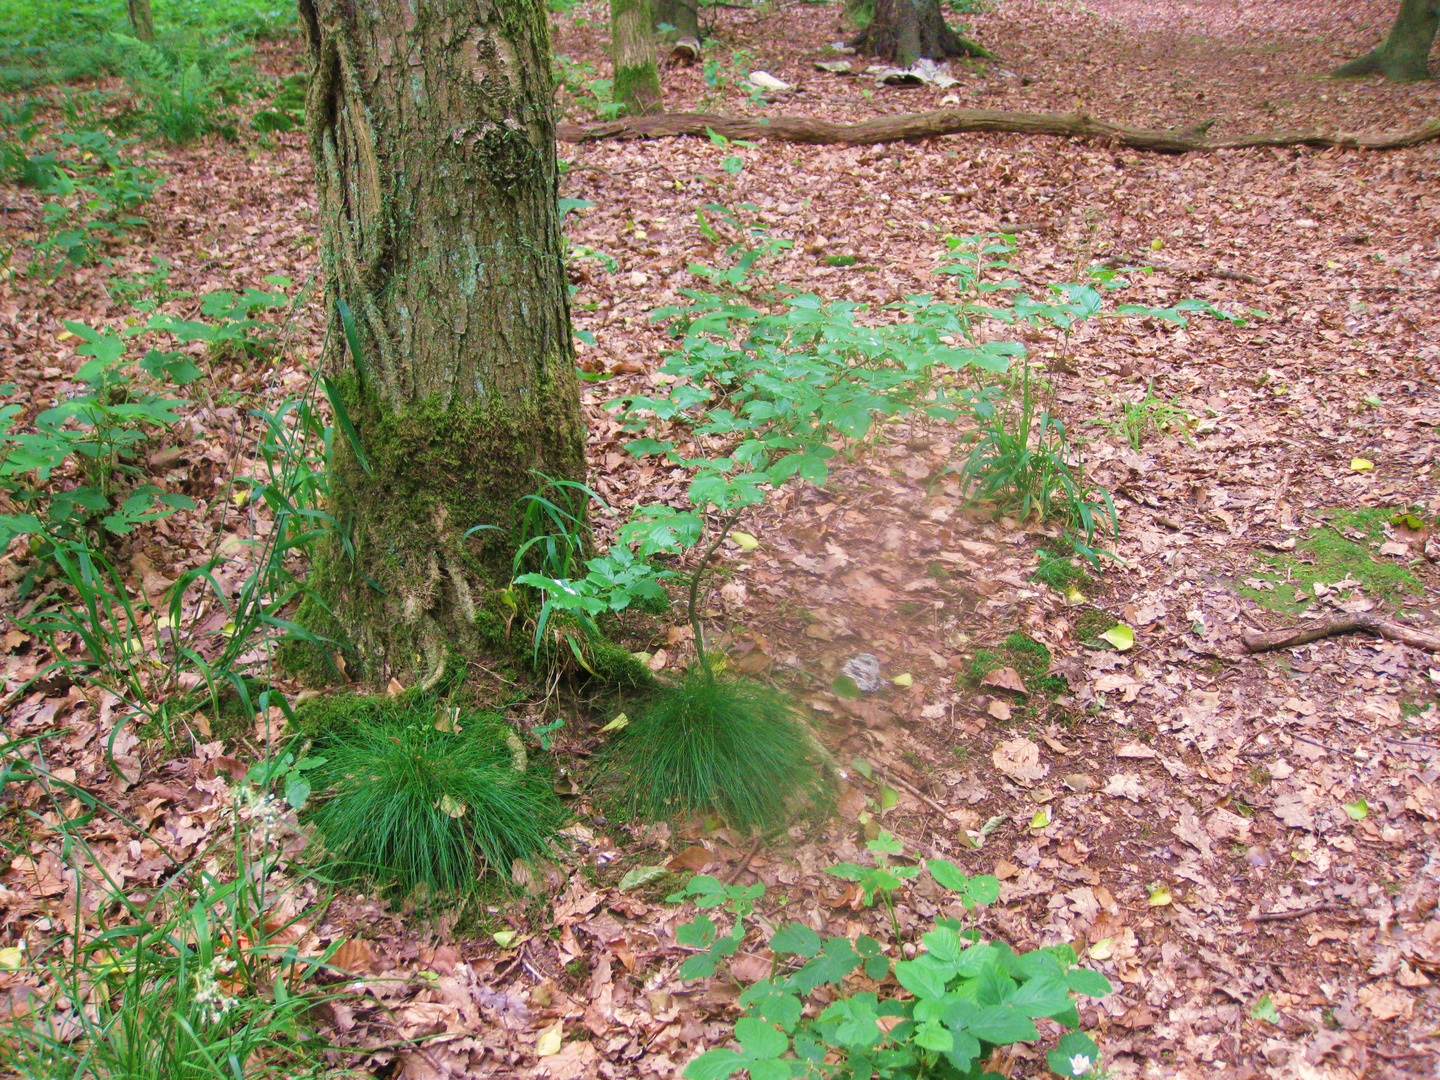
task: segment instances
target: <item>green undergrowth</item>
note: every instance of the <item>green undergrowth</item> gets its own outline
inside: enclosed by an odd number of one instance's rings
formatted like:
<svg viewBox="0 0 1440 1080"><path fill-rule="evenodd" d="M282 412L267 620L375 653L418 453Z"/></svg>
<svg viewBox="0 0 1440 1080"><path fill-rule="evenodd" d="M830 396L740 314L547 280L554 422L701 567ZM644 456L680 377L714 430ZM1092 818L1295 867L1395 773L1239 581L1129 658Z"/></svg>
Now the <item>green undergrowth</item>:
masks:
<svg viewBox="0 0 1440 1080"><path fill-rule="evenodd" d="M1074 591L1082 591L1091 584L1091 576L1068 555L1060 551L1052 552L1045 549L1037 549L1037 566L1030 579L1046 585L1063 595L1069 595ZM1057 547L1068 547L1063 536L1057 539Z"/></svg>
<svg viewBox="0 0 1440 1080"><path fill-rule="evenodd" d="M1328 523L1317 527L1297 542L1294 552L1262 555L1257 572L1243 581L1238 594L1277 612L1296 614L1306 611L1317 597L1333 595L1342 603L1363 593L1390 611L1424 593L1422 585L1400 560L1378 554L1378 548L1385 538L1385 525L1400 511L1384 507L1327 511Z"/></svg>
<svg viewBox="0 0 1440 1080"><path fill-rule="evenodd" d="M1025 707L1037 707L1043 699L1052 698L1068 693L1068 686L1062 677L1047 674L1052 660L1051 650L1022 632L1014 632L995 648L977 650L968 665L962 679L973 687L981 686L984 677L994 671L1007 668L1013 669L1020 677L1026 689Z"/></svg>
<svg viewBox="0 0 1440 1080"><path fill-rule="evenodd" d="M498 714L466 710L414 692L396 697L337 695L310 712L309 722L325 725L313 744L316 807L311 818L324 842L329 869L342 881L370 881L401 894L453 895L471 893L484 874L503 880L521 879L526 872L515 864L547 856L565 814L543 769L532 767L521 739Z"/></svg>
<svg viewBox="0 0 1440 1080"><path fill-rule="evenodd" d="M781 827L807 804L825 803L829 783L820 745L791 700L783 692L750 680L716 675L704 663L696 663L677 685L660 690L626 727L611 752L608 766L616 782L619 813L644 820L672 820L678 817L714 813L742 832L766 833Z"/></svg>
<svg viewBox="0 0 1440 1080"><path fill-rule="evenodd" d="M994 649L977 650L968 667L968 676L976 682L992 671L1001 668L1010 667L1017 671L1032 689L1052 682L1057 685L1048 688L1050 692L1063 692L1064 686L1063 680L1044 678L1052 660L1050 649L1023 633L1015 631Z"/></svg>
<svg viewBox="0 0 1440 1080"><path fill-rule="evenodd" d="M869 906L881 901L891 913L891 941L879 935L824 936L801 922L780 927L767 938L772 964L769 974L746 985L737 998L744 1015L734 1022L734 1047L716 1047L696 1057L682 1072L686 1080L721 1080L742 1071L753 1078L815 1077L946 1078L997 1078L986 1066L997 1047L1058 1038L1044 1057L1052 1073L1074 1079L1099 1076L1100 1048L1083 1030L1077 996L1102 997L1113 990L1103 975L1078 966L1074 949L1064 944L1018 954L1005 943L986 941L965 917L939 913L902 931L893 916L893 897L924 873L952 896L951 910L969 916L976 906L996 903L1000 881L989 875L969 876L947 860L912 861L897 838L883 831L867 845L874 865L841 863L827 872L858 886L858 903ZM683 980L708 980L725 970L750 935L765 885L733 885L702 874L668 901L692 901L699 910L693 919L676 927L676 942L691 952L678 971ZM1051 1018L1043 1035L1035 1019ZM733 967L729 976L736 984L743 978Z"/></svg>
<svg viewBox="0 0 1440 1080"><path fill-rule="evenodd" d="M1102 608L1090 607L1076 615L1073 626L1073 637L1087 648L1105 650L1114 649L1112 645L1100 636L1118 625L1120 621Z"/></svg>

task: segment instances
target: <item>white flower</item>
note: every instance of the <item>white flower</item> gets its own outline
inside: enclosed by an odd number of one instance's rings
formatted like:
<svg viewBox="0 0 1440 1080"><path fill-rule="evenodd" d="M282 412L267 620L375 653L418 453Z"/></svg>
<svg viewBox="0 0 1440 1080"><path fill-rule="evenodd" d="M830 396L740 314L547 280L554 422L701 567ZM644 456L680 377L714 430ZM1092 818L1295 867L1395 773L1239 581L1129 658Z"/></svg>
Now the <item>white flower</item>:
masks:
<svg viewBox="0 0 1440 1080"><path fill-rule="evenodd" d="M1078 1054L1071 1057L1069 1062L1071 1070L1073 1076L1081 1076L1088 1072L1091 1068L1093 1063L1091 1058L1087 1055L1082 1054Z"/></svg>
<svg viewBox="0 0 1440 1080"><path fill-rule="evenodd" d="M274 838L286 809L282 800L246 785L235 789L235 796L240 818L254 823L256 836L261 847L269 846Z"/></svg>
<svg viewBox="0 0 1440 1080"><path fill-rule="evenodd" d="M208 965L203 966L196 972L194 1001L199 1007L201 1020L207 1024L215 1024L225 1016L228 1011L238 1003L236 998L225 993L216 979L217 972L224 976L235 969L234 960L217 958Z"/></svg>

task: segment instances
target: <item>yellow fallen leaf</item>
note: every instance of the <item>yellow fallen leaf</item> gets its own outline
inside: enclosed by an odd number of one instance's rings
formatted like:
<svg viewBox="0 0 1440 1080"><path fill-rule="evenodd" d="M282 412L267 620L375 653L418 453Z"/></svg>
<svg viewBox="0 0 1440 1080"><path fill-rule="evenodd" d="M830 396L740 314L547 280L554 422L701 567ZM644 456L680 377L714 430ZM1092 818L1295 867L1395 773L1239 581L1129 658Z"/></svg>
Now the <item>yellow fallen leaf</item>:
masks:
<svg viewBox="0 0 1440 1080"><path fill-rule="evenodd" d="M628 725L628 715L622 712L616 716L613 720L600 729L602 733L610 731L620 730Z"/></svg>
<svg viewBox="0 0 1440 1080"><path fill-rule="evenodd" d="M888 787L882 787L881 792L881 804L882 810L888 810L894 808L898 803L898 793L895 789Z"/></svg>
<svg viewBox="0 0 1440 1080"><path fill-rule="evenodd" d="M560 1052L563 1044L563 1021L557 1020L554 1024L542 1031L537 1040L536 1047L536 1054L540 1057L552 1056Z"/></svg>
<svg viewBox="0 0 1440 1080"><path fill-rule="evenodd" d="M1067 587L1064 597L1067 606L1077 606L1086 602L1086 596L1074 585L1072 584Z"/></svg>
<svg viewBox="0 0 1440 1080"><path fill-rule="evenodd" d="M515 930L499 931L492 935L495 942L503 948L509 948L514 942L518 934Z"/></svg>
<svg viewBox="0 0 1440 1080"><path fill-rule="evenodd" d="M1051 811L1048 806L1042 806L1032 817L1029 827L1033 830L1042 830L1046 828L1051 824L1053 819Z"/></svg>
<svg viewBox="0 0 1440 1080"><path fill-rule="evenodd" d="M463 802L455 799L447 793L442 793L438 806L442 813L457 819L461 817L466 813L467 805Z"/></svg>
<svg viewBox="0 0 1440 1080"><path fill-rule="evenodd" d="M1092 960L1103 961L1110 958L1114 954L1115 937L1106 937L1094 942L1089 946L1088 955Z"/></svg>
<svg viewBox="0 0 1440 1080"><path fill-rule="evenodd" d="M1353 459L1350 465L1351 472L1361 472L1373 470L1374 466L1373 462L1367 459L1357 457Z"/></svg>
<svg viewBox="0 0 1440 1080"><path fill-rule="evenodd" d="M1164 885L1154 886L1150 891L1148 902L1150 906L1157 907L1170 905L1173 900L1170 890Z"/></svg>
<svg viewBox="0 0 1440 1080"><path fill-rule="evenodd" d="M9 971L18 971L24 966L24 950L18 947L0 948L0 970Z"/></svg>
<svg viewBox="0 0 1440 1080"><path fill-rule="evenodd" d="M1118 624L1099 636L1103 640L1109 643L1118 651L1126 651L1134 645L1134 632L1130 627L1124 624Z"/></svg>
<svg viewBox="0 0 1440 1080"><path fill-rule="evenodd" d="M759 542L757 538L750 534L739 530L730 532L730 538L739 546L744 550L753 550L759 546Z"/></svg>
<svg viewBox="0 0 1440 1080"><path fill-rule="evenodd" d="M892 683L898 687L907 688L913 685L913 679L912 675L908 673L904 673L892 679Z"/></svg>

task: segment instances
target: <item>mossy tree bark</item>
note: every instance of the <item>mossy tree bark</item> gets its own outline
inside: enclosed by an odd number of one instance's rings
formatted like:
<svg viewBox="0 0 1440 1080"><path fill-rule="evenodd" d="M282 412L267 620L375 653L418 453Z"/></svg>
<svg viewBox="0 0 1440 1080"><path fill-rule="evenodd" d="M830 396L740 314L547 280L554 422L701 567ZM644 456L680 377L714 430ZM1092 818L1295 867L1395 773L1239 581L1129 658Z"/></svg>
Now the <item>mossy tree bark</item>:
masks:
<svg viewBox="0 0 1440 1080"><path fill-rule="evenodd" d="M955 56L990 56L986 50L962 38L947 26L944 20L941 0L875 0L873 16L865 28L850 44L859 51L902 67L908 67L921 58L939 60Z"/></svg>
<svg viewBox="0 0 1440 1080"><path fill-rule="evenodd" d="M369 0L298 0L310 66L305 122L317 173L322 255L330 328L323 362L332 398L339 400L330 475L333 538L312 571L313 590L329 611L311 602L300 616L310 628L343 636L366 681L433 684L450 661L493 649L495 592L509 583L517 499L538 489L535 471L570 480L584 479L584 442L558 219L552 87L545 0Z"/></svg>
<svg viewBox="0 0 1440 1080"><path fill-rule="evenodd" d="M1379 74L1391 81L1400 82L1427 80L1431 78L1428 63L1428 58L1440 27L1440 0L1402 0L1396 19L1386 40L1369 53L1334 70L1331 74L1336 77L1361 77Z"/></svg>
<svg viewBox="0 0 1440 1080"><path fill-rule="evenodd" d="M146 42L152 42L155 36L153 18L149 0L127 0L127 10L131 26L137 39Z"/></svg>
<svg viewBox="0 0 1440 1080"><path fill-rule="evenodd" d="M651 0L610 0L613 73L613 99L627 115L651 115L663 112L660 84L656 60L655 35L651 19Z"/></svg>

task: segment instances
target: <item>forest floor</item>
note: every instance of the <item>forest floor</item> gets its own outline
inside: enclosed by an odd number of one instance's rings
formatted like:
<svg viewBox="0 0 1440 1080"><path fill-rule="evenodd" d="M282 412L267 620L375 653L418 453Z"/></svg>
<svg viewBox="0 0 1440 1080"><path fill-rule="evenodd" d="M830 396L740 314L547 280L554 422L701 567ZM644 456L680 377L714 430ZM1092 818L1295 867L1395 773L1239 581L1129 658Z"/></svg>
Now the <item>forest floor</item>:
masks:
<svg viewBox="0 0 1440 1080"><path fill-rule="evenodd" d="M914 293L948 294L946 237L1015 233L1009 273L1037 295L1098 265L1149 266L1119 298L1160 307L1198 297L1247 321L1109 319L1025 342L1045 374L1047 404L1082 444L1088 476L1114 493L1120 533L1096 541L1111 554L1071 598L1031 577L1060 530L967 507L955 480L968 424L900 424L838 459L823 490L796 483L740 523L759 546L726 545L704 612L740 668L793 689L849 771L834 819L764 848L695 824L629 832L576 800L575 854L545 903L500 912L479 936L353 896L312 917L316 942L350 937L345 958L375 1004L335 1013L336 1027L381 1076L668 1077L731 1033L736 991L729 981L681 983L675 926L692 914L653 890L621 890L625 873L652 863L765 885L764 919L889 939L888 918L823 868L865 859L865 823L877 821L913 854L999 877L1002 892L975 925L1021 949L1068 941L1117 991L1081 1009L1112 1077L1398 1078L1440 1076L1440 655L1392 640L1347 634L1249 656L1238 637L1304 619L1367 611L1440 632L1440 569L1435 559L1440 466L1440 143L1393 151L1266 149L1165 156L1051 137L968 135L880 146L716 145L701 138L563 145L562 195L592 203L571 216L575 327L595 335L581 350L594 487L620 515L638 500L681 500L684 474L629 455L607 401L652 390L669 338L649 317L702 283L687 267L723 258L695 211L722 203L794 245L763 266L773 282L879 309ZM795 3L717 10L703 65L664 73L666 109L850 120L954 105L1089 114L1133 127L1181 128L1213 119L1212 137L1282 130L1399 131L1440 115L1440 86L1328 81L1324 73L1382 38L1395 2L1003 0L968 27L999 59L951 65L956 86L896 88L814 69L846 34L837 5ZM101 266L46 284L17 277L0 282L0 366L31 397L63 395L78 362L61 321L116 322L128 314L106 282L168 258L175 289L246 288L275 273L305 282L317 261L310 161L300 133L159 150L153 164L172 178L147 212L154 227ZM173 578L210 550L228 476L258 471L246 409L296 392L320 347L324 319L312 308L294 316L281 363L218 368L188 418L199 449L155 467L202 503L133 541L134 580ZM191 851L219 826L193 786L238 748L203 739L180 757L125 730L115 748L134 769L112 780L102 758L115 700L52 681L7 699L11 738L67 728L50 759ZM42 838L3 875L6 945L35 934L83 889ZM1046 647L1050 663L1016 690L971 679L974 657L1018 632ZM596 2L555 21L555 51L606 73L605 22ZM879 659L885 688L856 699L832 691L842 665L860 652ZM688 638L681 619L636 642L659 671L684 667ZM5 692L19 689L48 658L12 629ZM939 899L918 888L896 895L902 936L935 916ZM594 748L605 715L572 719L555 744L562 758ZM991 1065L1012 1078L1045 1075L1043 1047L1020 1047ZM799 88L788 100L766 105L740 84L759 68ZM114 871L143 884L160 864L116 842ZM1097 635L1119 621L1134 630L1133 648L1108 649ZM265 61L295 71L299 46L279 44ZM265 524L244 517L223 526L241 537Z"/></svg>

